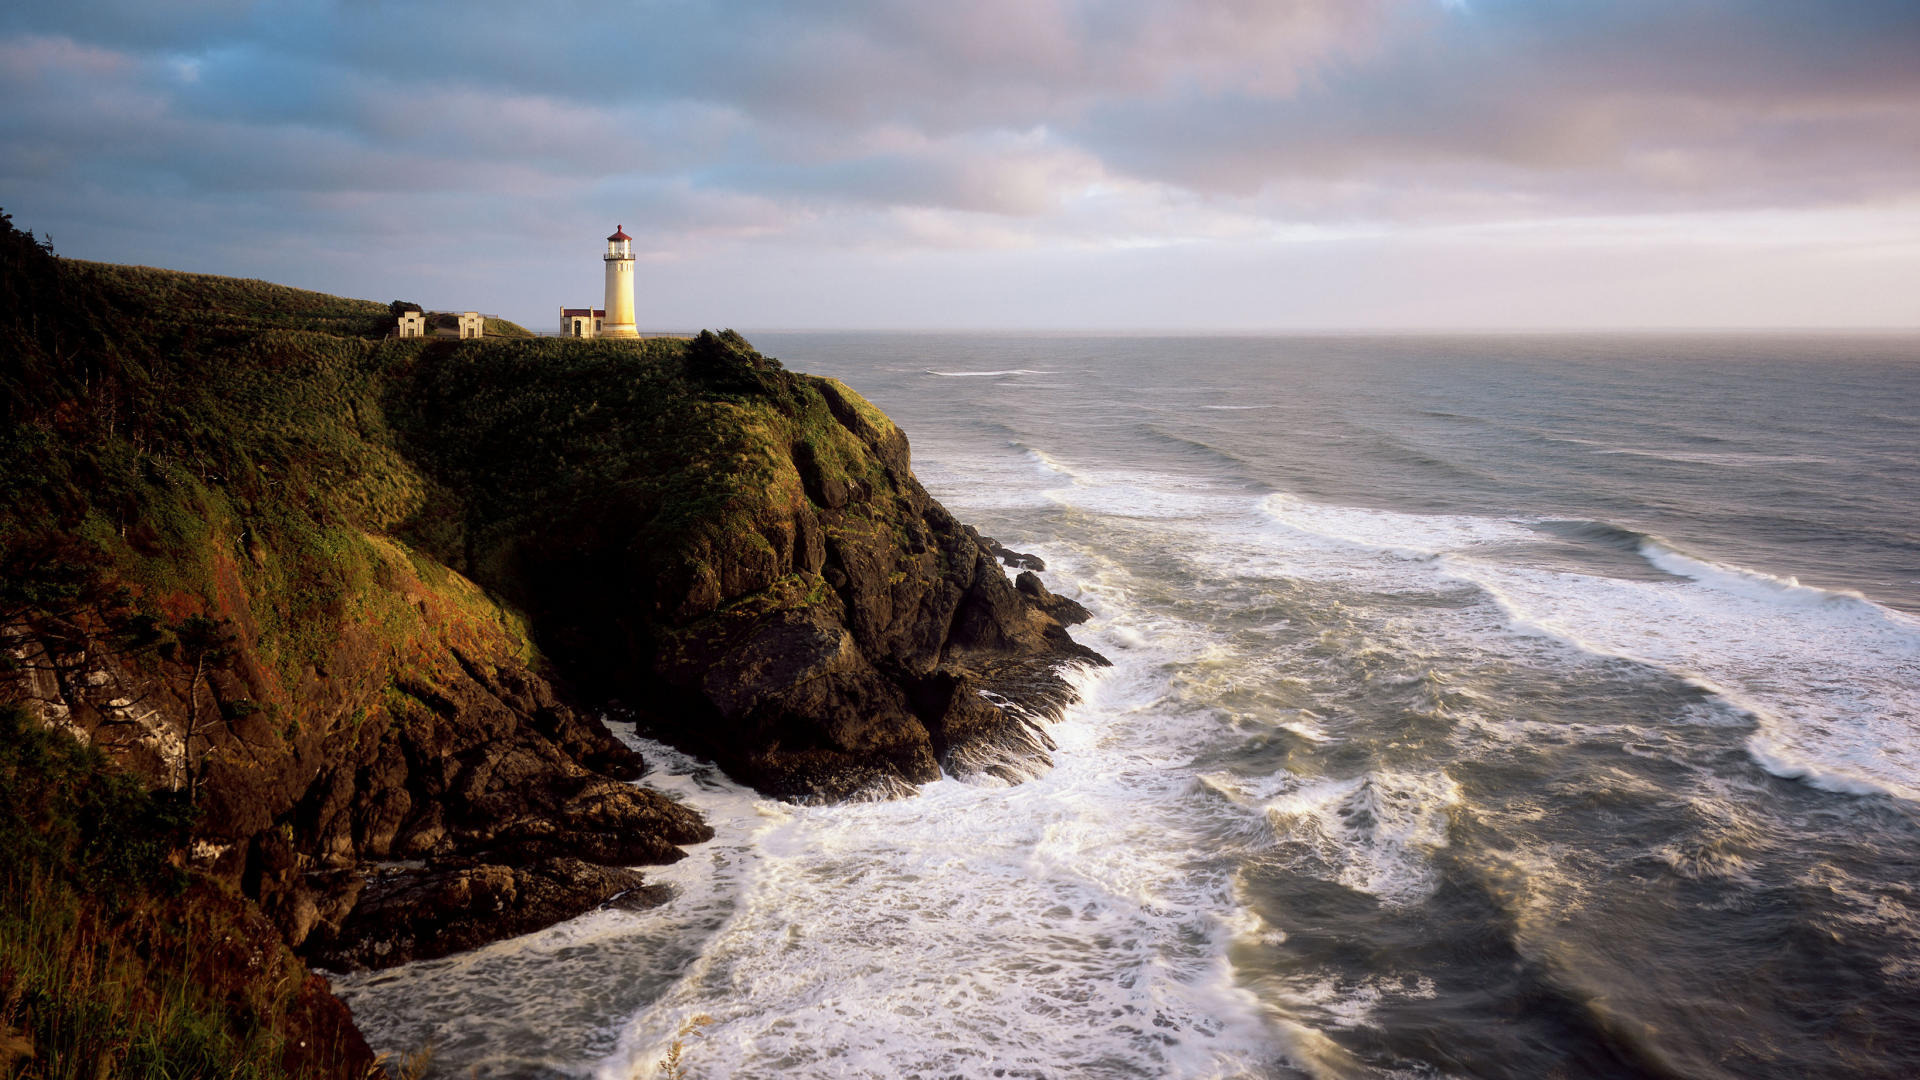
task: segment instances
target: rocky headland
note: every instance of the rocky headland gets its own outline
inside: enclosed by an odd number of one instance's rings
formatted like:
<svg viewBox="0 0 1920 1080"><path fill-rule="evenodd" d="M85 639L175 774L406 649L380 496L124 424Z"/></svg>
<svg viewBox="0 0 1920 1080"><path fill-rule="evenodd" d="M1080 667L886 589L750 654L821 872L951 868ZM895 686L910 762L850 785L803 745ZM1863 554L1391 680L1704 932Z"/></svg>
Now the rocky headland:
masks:
<svg viewBox="0 0 1920 1080"><path fill-rule="evenodd" d="M0 384L6 399L0 442L0 699L16 722L79 747L70 775L130 781L152 804L126 889L98 897L89 854L134 837L87 807L86 782L24 760L0 760L0 781L31 796L1 838L68 889L82 917L131 936L182 904L274 928L252 962L200 965L208 1024L273 1046L281 1075L363 1076L372 1062L337 1002L307 980L236 1012L239 989L292 961L337 969L383 966L467 949L606 905L650 905L668 899L638 868L672 861L712 834L694 811L640 784L647 764L601 722L608 713L705 757L769 796L808 801L901 797L944 773L1021 780L1047 765L1045 722L1072 699L1062 668L1103 662L1065 632L1087 613L1041 584L1037 559L1008 551L952 518L911 476L906 435L842 383L787 371L730 331L681 341L585 342L518 337L466 342L386 339L387 307L254 282L63 260L8 225L0 239ZM0 1053L14 1035L41 1062L60 1046L61 996L35 985L0 940ZM128 946L129 964L175 964L166 948ZM128 1051L103 1031L99 1060L124 1064ZM4 906L33 907L17 877Z"/></svg>

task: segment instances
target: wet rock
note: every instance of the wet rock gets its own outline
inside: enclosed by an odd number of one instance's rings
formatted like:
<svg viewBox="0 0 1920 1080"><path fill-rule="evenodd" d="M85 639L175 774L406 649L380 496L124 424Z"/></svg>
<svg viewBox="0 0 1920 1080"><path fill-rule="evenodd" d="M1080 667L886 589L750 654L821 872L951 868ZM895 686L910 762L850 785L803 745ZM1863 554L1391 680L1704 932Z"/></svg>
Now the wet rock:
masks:
<svg viewBox="0 0 1920 1080"><path fill-rule="evenodd" d="M1045 571L1046 567L1044 561L1038 556L1018 552L1007 548L991 537L980 536L980 543L1006 566L1024 570Z"/></svg>
<svg viewBox="0 0 1920 1080"><path fill-rule="evenodd" d="M664 886L648 886L639 870L605 866L575 858L557 857L521 866L457 860L377 873L369 879L358 904L339 929L307 948L311 960L328 969L346 971L385 967L447 955L549 926L610 903L630 910L658 905L671 894Z"/></svg>
<svg viewBox="0 0 1920 1080"><path fill-rule="evenodd" d="M463 566L527 613L535 633L568 680L597 698L642 703L647 732L714 761L738 780L777 797L806 801L900 796L933 779L970 744L1044 768L1046 747L1032 732L1072 696L1061 669L1104 662L1065 631L1086 612L1068 600L1014 588L1001 561L1039 569L1040 559L1006 549L955 519L912 477L907 437L885 415L841 383L784 371L733 335L713 339L730 374L715 384L712 362L689 360L688 381L660 380L656 389L677 404L635 406L608 422L595 447L655 446L663 431L676 431L665 463L633 456L624 469L666 471L642 483L607 483L617 467L528 482L512 461L465 452L468 432L436 411L411 434L436 459L464 462L442 480L501 512L473 520ZM1014 661L1033 661L1013 691L1043 690L1026 703L987 693L988 674ZM609 368L571 391L608 400L631 395L631 376ZM470 385L480 376L464 367L457 377L421 370L425 386ZM507 384L488 383L489 400L539 401ZM448 808L446 844L460 842L460 814ZM493 371L505 381L539 378L534 368ZM512 423L538 426L547 414L531 406ZM413 835L400 814L392 845ZM684 416L710 418L688 428Z"/></svg>
<svg viewBox="0 0 1920 1080"><path fill-rule="evenodd" d="M1016 589L1031 600L1039 609L1064 626L1081 624L1091 618L1090 612L1076 601L1051 593L1033 571L1023 571L1015 580Z"/></svg>

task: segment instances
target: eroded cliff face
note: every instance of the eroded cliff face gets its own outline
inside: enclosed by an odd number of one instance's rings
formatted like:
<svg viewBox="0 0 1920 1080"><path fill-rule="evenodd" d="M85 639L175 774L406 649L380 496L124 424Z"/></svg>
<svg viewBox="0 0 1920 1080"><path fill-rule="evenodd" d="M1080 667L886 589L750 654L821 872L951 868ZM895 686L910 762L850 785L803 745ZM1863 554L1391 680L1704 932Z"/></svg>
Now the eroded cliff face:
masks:
<svg viewBox="0 0 1920 1080"><path fill-rule="evenodd" d="M1045 722L1072 698L1062 667L1104 662L1065 633L1086 612L1040 588L1016 589L983 539L934 501L911 474L907 438L882 412L837 381L786 372L734 335L706 335L657 362L572 366L565 395L542 391L554 376L504 357L425 358L409 391L409 438L468 512L457 540L443 541L445 555L528 610L535 636L575 682L623 700L655 733L716 760L737 778L780 798L829 800L903 795L946 772L1018 780L1047 766ZM526 453L585 465L591 483L529 484L521 467ZM492 430L475 432L449 418L490 416ZM603 414L575 428L583 399ZM503 457L485 449L512 441L517 452Z"/></svg>
<svg viewBox="0 0 1920 1080"><path fill-rule="evenodd" d="M1071 696L1058 667L1102 661L1067 637L1065 626L1086 616L1064 605L1048 605L1014 588L978 534L949 515L911 476L906 436L846 387L828 379L806 379L795 389L806 399L817 394L852 445L836 448L864 468L849 469L807 441L796 442L790 460L794 485L764 507L755 535L767 539L771 556L750 539L701 549L698 560L711 569L680 596L663 589L655 673L690 698L711 728L689 730L749 783L783 796L839 798L901 793L946 771L963 777L986 772L1015 781L1046 767L1049 744L1043 726ZM782 581L818 586L782 596ZM711 585L730 578L736 585L731 595Z"/></svg>
<svg viewBox="0 0 1920 1080"><path fill-rule="evenodd" d="M378 406L389 380L419 358L420 348L377 339L383 307L254 282L60 260L9 227L0 228L0 654L0 699L105 752L115 767L194 810L176 859L203 879L246 896L308 960L337 966L382 965L465 947L558 921L605 902L659 900L634 867L671 861L712 834L693 811L635 783L645 764L558 688L517 612L397 536L398 523L421 512L431 486L400 449Z"/></svg>
<svg viewBox="0 0 1920 1080"><path fill-rule="evenodd" d="M475 586L445 572L430 586L396 553L387 570L388 604L382 628L347 627L323 659L300 670L292 687L263 656L252 599L236 577L202 616L225 630L213 647L196 651L184 640L145 643L128 639L129 610L88 609L61 616L25 613L0 630L0 644L13 662L12 697L48 723L106 751L153 786L192 798L199 812L189 856L200 871L243 888L293 945L317 962L337 967L380 966L455 950L571 917L643 883L633 866L671 862L712 834L692 810L632 782L645 764L598 721L571 708L528 662L527 645ZM443 935L423 914L448 919L450 903L438 894L479 872L512 895L521 881L545 885L485 934ZM488 913L507 910L491 894L468 905ZM386 898L395 892L420 898L420 913Z"/></svg>
<svg viewBox="0 0 1920 1080"><path fill-rule="evenodd" d="M646 767L597 717L610 707L771 795L803 801L901 796L945 772L1017 781L1047 767L1046 721L1073 699L1063 669L1104 662L1065 633L1085 612L1026 573L1011 583L996 556L1025 565L953 518L912 477L905 434L846 385L785 371L731 332L691 340L383 342L379 306L244 281L57 261L9 233L0 297L5 409L0 434L0 693L199 811L183 860L249 899L309 961L337 967L382 966L470 947L609 904L651 904L666 898L634 867L671 861L712 833L689 809L634 782ZM93 312L83 325L38 316L53 310Z"/></svg>

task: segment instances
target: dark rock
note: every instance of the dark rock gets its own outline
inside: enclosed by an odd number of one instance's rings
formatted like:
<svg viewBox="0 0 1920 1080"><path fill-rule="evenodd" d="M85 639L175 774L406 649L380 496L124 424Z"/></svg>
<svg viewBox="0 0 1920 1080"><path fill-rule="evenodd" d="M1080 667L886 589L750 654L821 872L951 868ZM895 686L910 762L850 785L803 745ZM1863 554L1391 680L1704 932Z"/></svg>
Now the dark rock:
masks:
<svg viewBox="0 0 1920 1080"><path fill-rule="evenodd" d="M763 503L752 528L706 539L696 558L718 589L686 593L671 575L656 581L671 617L629 635L654 645L650 672L674 696L663 734L715 760L736 777L771 795L798 800L897 797L947 771L1017 779L1047 767L1050 744L1039 725L1057 716L1073 696L1057 668L1106 662L1068 637L1064 626L1088 618L1084 608L1033 583L1016 589L993 557L1005 550L954 519L911 477L905 438L857 396L832 381L797 377L792 408L801 412L815 390L844 434L797 439L788 453L801 500ZM805 598L781 594L781 582L810 579L820 584ZM835 481L841 473L864 478L844 494ZM1006 680L997 673L1011 663L1021 667L1020 679ZM605 638L614 630L588 627L575 632ZM817 554L800 538L819 536ZM638 595L626 610L645 608ZM1007 553L1036 567L1040 560Z"/></svg>
<svg viewBox="0 0 1920 1080"><path fill-rule="evenodd" d="M626 864L668 862L712 832L685 806L630 785L646 764L579 705L616 695L641 704L650 730L700 752L762 790L793 799L891 798L947 771L1021 779L1047 764L1045 724L1073 699L1063 668L1105 662L1067 636L1079 606L1009 581L1001 565L1044 568L959 524L912 478L906 434L847 386L786 371L730 331L684 343L528 343L478 351L441 343L371 356L337 335L380 315L323 299L305 330L289 331L283 289L264 323L253 286L197 276L189 294L158 272L64 263L47 257L32 273L8 263L2 295L44 309L0 327L29 379L10 379L8 407L43 437L22 442L7 506L9 595L83 599L7 606L0 644L10 655L0 696L99 748L120 768L196 803L191 869L251 912L262 933L241 935L290 965L288 943L333 966L383 965L443 954L537 928L603 903L654 904L665 896ZM212 621L226 643L189 661L182 634L162 646L161 618ZM354 1043L321 983L306 983L314 1039ZM285 412L268 425L230 425L230 402ZM71 532L80 520L120 521L118 536L90 541ZM206 542L187 545L159 522L201 521ZM118 459L145 461L143 481L101 471ZM57 564L86 571L71 581L26 581ZM90 356L87 380L70 378L74 355Z"/></svg>
<svg viewBox="0 0 1920 1080"><path fill-rule="evenodd" d="M1019 780L1048 765L1047 723L1074 699L1064 668L1105 662L1066 633L1085 609L1001 568L1044 569L958 522L913 479L906 434L845 385L785 371L731 332L619 352L424 349L353 375L374 385L343 392L332 363L307 363L285 334L257 340L215 364L170 338L141 354L179 378L248 377L264 362L326 416L302 417L353 444L282 462L283 448L230 439L231 508L207 518L211 542L192 552L161 550L141 506L112 508L128 525L128 550L177 561L173 575L111 567L121 549L102 547L99 598L126 586L170 619L202 615L231 631L231 646L204 672L164 649L111 647L134 620L105 601L77 612L10 611L2 645L49 661L6 675L0 694L102 750L154 786L193 790L199 813L192 867L249 896L288 942L331 965L381 965L463 949L570 917L599 903L659 901L630 865L669 862L712 832L685 806L630 785L646 764L579 704L616 696L643 704L648 730L705 755L760 790L798 800L897 797L947 772ZM287 611L292 585L317 565L301 537L333 530L354 584L315 586L313 610ZM157 485L168 515L204 510L181 486ZM75 507L42 507L47 533L59 533ZM367 866L399 861L414 869L369 875ZM92 413L48 400L45 416ZM69 456L35 466L64 477ZM413 499L406 523L383 517ZM97 484L78 472L72 497Z"/></svg>
<svg viewBox="0 0 1920 1080"><path fill-rule="evenodd" d="M497 819L490 839L474 843L492 857L516 864L567 854L609 865L652 865L676 862L686 854L675 845L698 843L711 839L714 833L694 811L657 792L602 778L590 778L567 795L564 788L528 790Z"/></svg>
<svg viewBox="0 0 1920 1080"><path fill-rule="evenodd" d="M1052 594L1033 571L1023 571L1015 580L1015 587L1044 612L1063 625L1076 625L1086 621L1092 617L1087 609L1075 601Z"/></svg>
<svg viewBox="0 0 1920 1080"><path fill-rule="evenodd" d="M1034 571L1045 571L1046 567L1044 561L1038 556L1018 552L1007 548L991 537L980 536L979 541L985 548L1007 566Z"/></svg>
<svg viewBox="0 0 1920 1080"><path fill-rule="evenodd" d="M302 983L288 1012L288 1023L284 1030L281 1065L288 1076L320 1076L369 1077L377 1067L375 1056L354 1024L350 1010L331 991L331 987L326 977L310 973Z"/></svg>
<svg viewBox="0 0 1920 1080"><path fill-rule="evenodd" d="M348 636L326 667L337 674L314 683L293 739L252 712L219 706L237 700L272 700L272 684L245 649L199 693L202 821L195 868L237 884L292 947L319 948L351 927L358 938L377 938L380 921L404 906L360 907L371 892L361 866L369 859L465 859L514 868L596 862L622 867L672 862L684 856L678 845L710 840L713 831L687 806L627 782L644 771L642 758L612 736L601 722L568 706L546 679L509 654L503 642L474 638L400 658ZM186 681L164 657L148 653L122 655L98 645L66 676L25 688L37 712L64 717L66 724L163 785L179 782L179 763L167 760L167 736L184 728L188 704L177 691ZM457 936L465 947L537 928L605 899L595 878L548 874L533 880L544 901L519 906L510 920L475 920ZM94 642L108 637L106 627L73 627L63 633ZM29 624L15 628L16 645L53 632Z"/></svg>
<svg viewBox="0 0 1920 1080"><path fill-rule="evenodd" d="M315 963L334 970L381 968L450 954L549 926L610 903L629 909L655 906L670 896L665 887L647 886L640 871L562 857L519 866L459 860L372 875L356 908L340 928L306 950Z"/></svg>

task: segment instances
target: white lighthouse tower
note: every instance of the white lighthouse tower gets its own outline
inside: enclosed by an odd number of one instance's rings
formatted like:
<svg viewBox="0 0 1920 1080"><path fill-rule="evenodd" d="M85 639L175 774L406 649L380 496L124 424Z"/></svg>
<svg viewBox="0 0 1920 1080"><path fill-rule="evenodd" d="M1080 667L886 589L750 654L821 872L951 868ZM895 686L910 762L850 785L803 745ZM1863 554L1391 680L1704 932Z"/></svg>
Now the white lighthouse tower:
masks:
<svg viewBox="0 0 1920 1080"><path fill-rule="evenodd" d="M620 226L608 239L605 257L605 318L596 336L615 338L638 338L635 322L633 259L631 251L631 239Z"/></svg>

